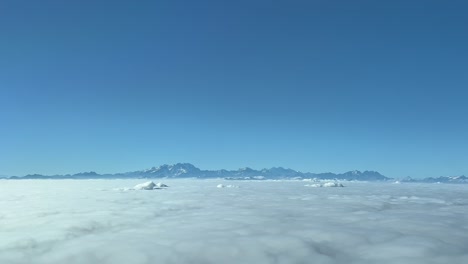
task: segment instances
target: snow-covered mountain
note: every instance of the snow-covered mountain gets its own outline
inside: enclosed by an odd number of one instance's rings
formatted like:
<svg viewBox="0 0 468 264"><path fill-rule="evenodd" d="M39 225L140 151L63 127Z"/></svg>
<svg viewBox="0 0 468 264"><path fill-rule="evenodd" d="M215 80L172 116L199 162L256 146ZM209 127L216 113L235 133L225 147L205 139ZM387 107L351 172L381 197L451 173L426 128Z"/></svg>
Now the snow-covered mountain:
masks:
<svg viewBox="0 0 468 264"><path fill-rule="evenodd" d="M171 165L167 164L138 171L113 174L99 174L95 172L88 172L73 174L48 176L35 174L21 177L10 177L10 179L88 179L111 178L202 178L250 179L303 179L307 178L330 179L357 180L368 181L384 181L390 179L374 171L352 171L340 174L330 173L305 173L290 169L279 167L275 167L268 169L256 170L248 167L235 170L202 170L189 163L178 163Z"/></svg>
<svg viewBox="0 0 468 264"><path fill-rule="evenodd" d="M137 171L130 174L151 176L160 177L183 177L187 175L199 174L202 171L193 165L189 163L178 163L173 165L169 165L165 164L158 167L153 167L149 169L146 169L142 171Z"/></svg>

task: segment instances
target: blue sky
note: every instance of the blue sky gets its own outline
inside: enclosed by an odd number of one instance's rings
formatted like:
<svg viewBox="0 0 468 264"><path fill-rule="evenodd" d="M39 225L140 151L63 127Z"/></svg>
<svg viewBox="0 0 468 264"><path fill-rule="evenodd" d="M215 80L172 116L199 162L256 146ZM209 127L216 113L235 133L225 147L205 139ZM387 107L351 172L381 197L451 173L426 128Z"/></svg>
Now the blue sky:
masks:
<svg viewBox="0 0 468 264"><path fill-rule="evenodd" d="M360 170L376 170L390 177L414 177L468 174L468 48L468 4L464 1L215 1L11 1L0 1L0 175L22 175L30 173L57 174L85 171L116 172L135 170L165 163L190 162L204 169L281 166L313 172Z"/></svg>

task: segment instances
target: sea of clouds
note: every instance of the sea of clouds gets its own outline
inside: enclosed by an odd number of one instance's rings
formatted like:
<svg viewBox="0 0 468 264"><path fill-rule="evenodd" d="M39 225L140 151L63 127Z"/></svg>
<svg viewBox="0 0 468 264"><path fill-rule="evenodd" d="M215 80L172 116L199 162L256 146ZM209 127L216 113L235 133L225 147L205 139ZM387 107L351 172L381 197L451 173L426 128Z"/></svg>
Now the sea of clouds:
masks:
<svg viewBox="0 0 468 264"><path fill-rule="evenodd" d="M212 180L164 180L168 188L149 190L135 190L130 188L145 181L125 180L0 180L0 264L110 264L191 263L195 264L282 263L379 263L468 264L468 185L365 183L354 182L344 183L345 188L310 188L301 181L234 181ZM219 188L220 183L223 187L232 186L236 188Z"/></svg>

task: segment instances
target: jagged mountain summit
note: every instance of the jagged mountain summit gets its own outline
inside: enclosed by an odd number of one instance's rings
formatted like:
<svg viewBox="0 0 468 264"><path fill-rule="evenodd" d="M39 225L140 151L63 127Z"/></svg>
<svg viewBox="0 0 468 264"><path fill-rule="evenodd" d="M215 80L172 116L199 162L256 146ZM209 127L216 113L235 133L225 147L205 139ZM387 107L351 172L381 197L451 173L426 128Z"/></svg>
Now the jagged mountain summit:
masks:
<svg viewBox="0 0 468 264"><path fill-rule="evenodd" d="M236 170L202 170L189 163L178 163L170 165L166 164L160 166L142 170L122 173L110 174L99 174L93 171L74 174L48 176L36 174L19 177L17 176L10 177L10 179L100 179L123 178L200 178L198 179L211 178L242 179L307 179L311 178L324 179L360 180L363 181L385 181L390 179L375 171L351 171L339 174L331 173L318 173L302 172L290 169L279 167L275 167L267 169L257 170L247 167Z"/></svg>
<svg viewBox="0 0 468 264"><path fill-rule="evenodd" d="M149 175L163 177L177 177L186 175L191 174L195 174L200 173L201 170L197 168L193 165L189 163L178 163L173 165L169 165L165 164L158 167L154 167L140 171L133 172L133 173L143 175Z"/></svg>

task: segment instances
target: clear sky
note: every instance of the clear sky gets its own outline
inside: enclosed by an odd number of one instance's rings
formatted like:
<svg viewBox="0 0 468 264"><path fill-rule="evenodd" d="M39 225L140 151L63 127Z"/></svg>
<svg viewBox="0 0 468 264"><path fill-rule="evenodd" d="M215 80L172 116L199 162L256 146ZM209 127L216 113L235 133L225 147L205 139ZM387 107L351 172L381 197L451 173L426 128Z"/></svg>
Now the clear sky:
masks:
<svg viewBox="0 0 468 264"><path fill-rule="evenodd" d="M0 2L0 175L49 174L73 173L90 170L106 173L136 170L166 163L189 162L203 169L283 166L310 172L342 172L350 170L376 170L389 177L415 177L468 174L468 1L433 1L429 0L363 1L296 0L270 1L247 0L151 1L39 1L5 0Z"/></svg>

